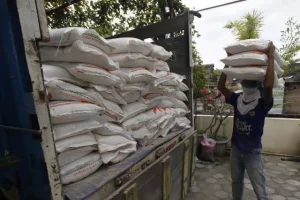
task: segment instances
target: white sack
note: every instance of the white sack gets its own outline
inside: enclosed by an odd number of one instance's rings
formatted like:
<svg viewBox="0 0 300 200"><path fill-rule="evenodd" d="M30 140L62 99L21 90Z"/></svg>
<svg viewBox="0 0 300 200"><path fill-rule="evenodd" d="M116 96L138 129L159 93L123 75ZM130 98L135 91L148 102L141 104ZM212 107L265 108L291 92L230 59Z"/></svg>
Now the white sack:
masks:
<svg viewBox="0 0 300 200"><path fill-rule="evenodd" d="M143 98L146 99L151 99L160 96L167 96L174 97L182 101L188 101L188 99L186 95L181 91L171 90L173 89L161 88L149 87L145 89L143 93Z"/></svg>
<svg viewBox="0 0 300 200"><path fill-rule="evenodd" d="M141 93L140 91L136 91L124 92L119 91L119 93L125 101L127 103L132 103L136 101L141 98Z"/></svg>
<svg viewBox="0 0 300 200"><path fill-rule="evenodd" d="M147 104L149 108L158 107L164 108L166 107L177 108L181 108L185 110L189 110L188 109L184 102L181 101L175 98L166 96L160 96L150 99L143 99L143 101Z"/></svg>
<svg viewBox="0 0 300 200"><path fill-rule="evenodd" d="M53 131L54 141L56 141L79 135L85 133L89 132L102 126L99 122L93 120L89 120L87 121L83 121L70 123L53 125Z"/></svg>
<svg viewBox="0 0 300 200"><path fill-rule="evenodd" d="M126 130L135 130L140 128L150 121L151 120L158 118L161 116L166 114L166 112L167 108L160 108L156 107L152 109L151 109L136 116L127 120L122 123L122 127Z"/></svg>
<svg viewBox="0 0 300 200"><path fill-rule="evenodd" d="M121 121L121 122L126 121L126 120L131 118L147 110L148 108L148 106L143 102L135 102L125 105L123 105L122 108L124 114L124 118Z"/></svg>
<svg viewBox="0 0 300 200"><path fill-rule="evenodd" d="M49 31L50 37L50 41L48 42L39 42L40 46L71 46L75 41L80 40L81 40L86 44L96 47L100 49L106 53L111 53L114 49L113 47L109 45L107 40L106 40L98 34L95 30L78 27L69 27L65 28L55 29L50 29Z"/></svg>
<svg viewBox="0 0 300 200"><path fill-rule="evenodd" d="M117 121L122 119L124 115L123 116L123 112L119 105L113 102L103 98L99 92L96 90L91 88L87 90L91 93L90 94L94 99L97 105L99 105L105 109L105 114L112 118L113 119L117 120Z"/></svg>
<svg viewBox="0 0 300 200"><path fill-rule="evenodd" d="M69 74L67 70L61 67L59 67L54 65L42 64L42 69L44 77L45 80L52 79L56 79L61 80L65 82L70 83L75 85L80 86L82 87L87 85L86 83L76 78L70 74Z"/></svg>
<svg viewBox="0 0 300 200"><path fill-rule="evenodd" d="M127 84L122 85L119 87L118 87L120 91L125 92L140 91L141 91L145 90L146 86L146 84L144 83L129 83L131 84L125 83Z"/></svg>
<svg viewBox="0 0 300 200"><path fill-rule="evenodd" d="M87 102L94 103L94 99L90 96L88 91L82 88L72 84L64 82L60 80L53 79L49 79L44 81L48 94L49 100L54 101L70 101Z"/></svg>
<svg viewBox="0 0 300 200"><path fill-rule="evenodd" d="M81 121L88 120L98 115L100 115L104 113L104 109L96 105L88 103L76 102L57 101L53 101L49 103L49 107L51 119L52 124L61 124L75 122Z"/></svg>
<svg viewBox="0 0 300 200"><path fill-rule="evenodd" d="M170 131L176 124L176 122L175 117L171 117L173 118L170 118L167 120L168 122L166 126L158 132L158 135L162 137L166 137Z"/></svg>
<svg viewBox="0 0 300 200"><path fill-rule="evenodd" d="M136 142L132 140L130 140L122 136L118 135L107 136L99 135L96 134L96 139L98 143L98 149L102 159L105 164L106 164L113 160L117 157L119 153L125 153L127 154L132 153L136 151Z"/></svg>
<svg viewBox="0 0 300 200"><path fill-rule="evenodd" d="M184 117L176 117L175 122L176 120L176 124L172 129L172 131L177 131L181 129L187 129L191 128L191 122L188 118Z"/></svg>
<svg viewBox="0 0 300 200"><path fill-rule="evenodd" d="M110 72L115 75L121 79L128 83L149 83L156 79L156 78L155 74L154 74L145 68L123 68L123 69L112 71Z"/></svg>
<svg viewBox="0 0 300 200"><path fill-rule="evenodd" d="M60 166L61 167L62 167L81 158L91 153L96 150L97 150L97 146L96 145L94 146L83 147L67 151L64 152L59 154L58 157L58 162Z"/></svg>
<svg viewBox="0 0 300 200"><path fill-rule="evenodd" d="M117 38L113 39L109 39L108 42L109 45L115 48L112 52L111 54L117 54L124 53L128 54L133 53L138 53L142 54L146 56L150 54L150 53L153 49L154 48L152 44L150 43L145 42L136 38Z"/></svg>
<svg viewBox="0 0 300 200"><path fill-rule="evenodd" d="M148 145L152 140L151 139L156 135L158 131L158 127L156 127L153 129L147 129L146 126L143 126L139 129L135 130L131 132L131 134L135 140L140 144L138 145L144 146Z"/></svg>
<svg viewBox="0 0 300 200"><path fill-rule="evenodd" d="M75 77L79 79L90 83L108 86L119 86L125 83L124 82L118 77L109 72L108 70L94 65L77 63L67 63L61 62L57 63L56 61L55 65L65 68L71 74Z"/></svg>
<svg viewBox="0 0 300 200"><path fill-rule="evenodd" d="M165 66L166 63L150 57L147 57L141 54L137 53L132 53L130 54L116 54L110 55L110 59L117 63L119 63L119 66L122 68L138 68L143 67L149 69L150 71L154 71L156 69L154 68L165 67Z"/></svg>
<svg viewBox="0 0 300 200"><path fill-rule="evenodd" d="M74 149L78 148L83 147L91 146L97 144L95 137L91 132L87 132L87 133L71 137L61 140L55 142L56 150L59 153Z"/></svg>
<svg viewBox="0 0 300 200"><path fill-rule="evenodd" d="M232 55L226 58L220 60L226 65L229 66L245 66L262 65L264 66L268 64L268 58L266 54L257 52L244 52L246 53L235 54L237 55Z"/></svg>
<svg viewBox="0 0 300 200"><path fill-rule="evenodd" d="M227 75L228 80L233 80L231 79L235 78L239 80L249 80L258 81L262 82L265 79L266 71L265 69L257 67L237 67L233 68L233 67L231 68L225 68L221 70L223 73ZM278 85L278 77L276 72L274 72L274 87L277 87Z"/></svg>
<svg viewBox="0 0 300 200"><path fill-rule="evenodd" d="M155 74L157 78L153 83L154 86L162 85L171 86L178 86L180 82L181 82L186 78L183 76L179 75L175 73L170 72L160 71Z"/></svg>
<svg viewBox="0 0 300 200"><path fill-rule="evenodd" d="M87 177L99 169L102 164L101 158L99 154L100 153L92 153L79 159L61 168L60 175L61 173L62 183L64 184L68 184L73 183Z"/></svg>
<svg viewBox="0 0 300 200"><path fill-rule="evenodd" d="M154 64L154 70L157 71L163 71L168 72L170 71L170 67L169 67L168 63L164 62L166 61L157 60Z"/></svg>
<svg viewBox="0 0 300 200"><path fill-rule="evenodd" d="M74 42L72 46L68 47L62 47L58 48L58 47L45 46L40 48L41 61L44 62L66 62L85 63L94 65L110 70L115 70L119 69L119 65L110 59L104 52L99 49L89 45L85 44L81 41L77 40L79 41Z"/></svg>
<svg viewBox="0 0 300 200"><path fill-rule="evenodd" d="M172 56L172 52L170 52L166 51L163 47L153 44L153 49L151 53L150 52L150 57L151 57L161 60L165 61L171 58Z"/></svg>
<svg viewBox="0 0 300 200"><path fill-rule="evenodd" d="M189 88L185 83L181 82L180 82L178 87L176 88L179 90L184 92L189 91Z"/></svg>
<svg viewBox="0 0 300 200"><path fill-rule="evenodd" d="M269 49L270 41L266 40L256 39L249 39L247 40L243 40L225 47L226 52L230 53L231 54L238 54L243 52L254 51L258 51L265 52ZM280 67L288 65L287 64L282 58L277 50L275 50L274 55L274 57Z"/></svg>
<svg viewBox="0 0 300 200"><path fill-rule="evenodd" d="M119 93L116 89L115 87L110 87L99 85L89 85L98 92L99 92L102 97L115 103L118 104L126 105L127 103Z"/></svg>
<svg viewBox="0 0 300 200"><path fill-rule="evenodd" d="M108 136L115 135L120 135L130 140L134 140L133 139L130 134L130 133L125 130L124 129L124 128L118 125L111 123L107 122L100 127L94 130L93 133L100 135Z"/></svg>

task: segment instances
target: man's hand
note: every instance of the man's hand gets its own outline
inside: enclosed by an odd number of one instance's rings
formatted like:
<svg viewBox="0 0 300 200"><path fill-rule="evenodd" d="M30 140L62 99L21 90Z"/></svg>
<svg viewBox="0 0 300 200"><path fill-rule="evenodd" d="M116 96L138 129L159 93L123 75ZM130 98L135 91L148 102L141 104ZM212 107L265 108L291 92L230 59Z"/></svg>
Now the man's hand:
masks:
<svg viewBox="0 0 300 200"><path fill-rule="evenodd" d="M275 46L274 46L273 42L270 42L268 53L268 58L270 59L274 59Z"/></svg>

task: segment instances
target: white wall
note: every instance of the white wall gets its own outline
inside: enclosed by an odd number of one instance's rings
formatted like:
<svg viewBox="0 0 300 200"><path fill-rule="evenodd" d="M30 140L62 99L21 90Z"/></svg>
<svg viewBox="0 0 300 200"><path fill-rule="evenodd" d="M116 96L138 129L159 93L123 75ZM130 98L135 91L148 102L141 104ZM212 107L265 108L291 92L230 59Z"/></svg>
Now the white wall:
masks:
<svg viewBox="0 0 300 200"><path fill-rule="evenodd" d="M300 156L300 119L275 118L266 118L264 133L262 138L263 150L265 152L279 154L291 155L295 155ZM213 116L201 115L197 115L195 121L195 126L197 130L204 130L209 124ZM233 123L233 117L229 117L226 122L224 127L226 136L231 137L232 133ZM219 130L219 134L221 134L223 130Z"/></svg>

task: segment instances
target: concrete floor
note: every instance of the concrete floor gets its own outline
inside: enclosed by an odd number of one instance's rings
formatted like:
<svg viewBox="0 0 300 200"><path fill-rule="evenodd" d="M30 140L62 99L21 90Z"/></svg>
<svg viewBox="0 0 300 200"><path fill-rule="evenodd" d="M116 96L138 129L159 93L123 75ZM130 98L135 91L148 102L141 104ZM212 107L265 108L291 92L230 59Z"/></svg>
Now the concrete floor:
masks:
<svg viewBox="0 0 300 200"><path fill-rule="evenodd" d="M221 199L230 200L232 199L229 157L219 159L215 164L205 163L200 161L196 161L195 183L189 190L186 200L217 200ZM271 156L264 156L265 166L265 174L267 178L267 183L270 199L275 200L300 200L300 162L291 162L281 161L281 157ZM244 191L244 196L243 200L255 200L256 198L254 192L246 173Z"/></svg>

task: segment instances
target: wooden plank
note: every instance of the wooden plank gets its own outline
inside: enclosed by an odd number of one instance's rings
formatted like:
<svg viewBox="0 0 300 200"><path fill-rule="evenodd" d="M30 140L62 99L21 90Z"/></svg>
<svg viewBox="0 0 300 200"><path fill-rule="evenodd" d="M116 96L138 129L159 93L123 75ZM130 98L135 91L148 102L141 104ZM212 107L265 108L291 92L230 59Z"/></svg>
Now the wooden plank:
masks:
<svg viewBox="0 0 300 200"><path fill-rule="evenodd" d="M137 188L136 184L133 184L133 185L129 187L129 188L124 191L125 199L126 200L138 200L137 192Z"/></svg>
<svg viewBox="0 0 300 200"><path fill-rule="evenodd" d="M38 21L39 19L39 25L41 33L41 41L46 42L50 40L49 30L48 27L46 15L45 9L44 2L43 0L35 0L37 9Z"/></svg>
<svg viewBox="0 0 300 200"><path fill-rule="evenodd" d="M184 200L188 190L188 180L189 176L190 156L190 149L189 144L190 146L190 139L189 139L185 141L184 145L185 151L184 149L183 166L183 180L182 184L183 184L182 196L182 200Z"/></svg>
<svg viewBox="0 0 300 200"><path fill-rule="evenodd" d="M192 155L190 156L192 156L191 161L192 159L191 163L191 167L190 182L190 186L194 183L194 179L195 167L196 155L197 145L198 137L196 133L193 137Z"/></svg>
<svg viewBox="0 0 300 200"><path fill-rule="evenodd" d="M167 157L163 159L162 163L163 167L163 200L168 200L170 199L171 189L171 158L172 157L168 156Z"/></svg>
<svg viewBox="0 0 300 200"><path fill-rule="evenodd" d="M52 200L63 200L63 194L62 187L59 170L59 166L57 162L56 152L53 138L51 125L49 112L48 107L46 100L46 94L43 80L41 70L41 66L37 48L36 45L36 39L40 39L41 35L39 25L37 18L37 14L35 2L34 0L17 0L17 5L21 27L23 40L24 40L24 45L26 56L26 60L30 76L32 83L33 92L32 93L34 99L36 112L40 128L42 132L42 143L41 143L47 168L49 182L52 196Z"/></svg>
<svg viewBox="0 0 300 200"><path fill-rule="evenodd" d="M164 156L162 156L153 163L147 168L146 167L146 171L143 171L141 172L131 180L127 183L121 187L108 197L107 198L103 198L106 200L111 200L122 199L119 195L121 192L122 191L126 188L131 184L135 182L139 177L145 173L154 166L161 162L164 158ZM192 131L191 132L190 131L186 132L186 138L177 144L174 148L175 149L170 150L165 156L170 155L170 153L174 151L177 147L181 145L189 138L194 134L196 133ZM174 140L177 140L175 139L173 140L172 140L165 144L164 146L168 146L173 143ZM98 195L98 200L99 200L104 199L99 196ZM96 196L94 196L93 200L95 199L96 200ZM161 179L163 178L160 178L160 182L162 182ZM158 173L156 172L158 171L154 172L152 173ZM161 173L161 170L157 170L160 171ZM160 190L161 192L161 189Z"/></svg>

